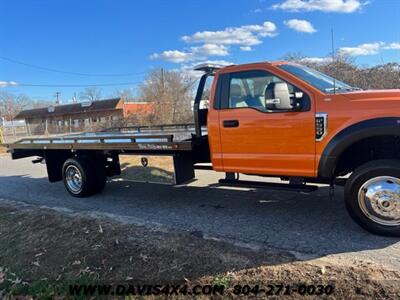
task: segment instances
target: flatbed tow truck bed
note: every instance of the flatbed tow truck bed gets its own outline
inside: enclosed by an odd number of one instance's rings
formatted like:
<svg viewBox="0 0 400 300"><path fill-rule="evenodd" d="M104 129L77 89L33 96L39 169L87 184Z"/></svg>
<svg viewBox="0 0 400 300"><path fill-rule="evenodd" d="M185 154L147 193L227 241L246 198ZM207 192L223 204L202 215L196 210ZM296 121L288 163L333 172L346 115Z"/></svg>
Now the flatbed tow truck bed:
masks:
<svg viewBox="0 0 400 300"><path fill-rule="evenodd" d="M85 134L79 135L74 135L59 137L37 138L28 138L22 139L12 144L6 145L12 154L18 153L18 150L101 150L136 151L149 151L153 150L158 151L192 151L192 141L174 141L174 135L160 134L151 134L153 135L141 134L111 133L97 133L89 135Z"/></svg>
<svg viewBox="0 0 400 300"><path fill-rule="evenodd" d="M69 150L73 151L84 150L101 150L108 151L137 152L149 154L153 152L164 152L168 153L173 152L192 151L193 137L195 130L195 124L172 124L168 125L121 127L107 128L100 132L92 133L71 134L42 137L34 137L24 138L13 143L5 144L14 158L22 158L24 154L35 152L42 153L43 150Z"/></svg>
<svg viewBox="0 0 400 300"><path fill-rule="evenodd" d="M201 162L208 162L208 140L206 135L200 138L194 137L194 124L183 124L179 125L169 125L133 127L120 127L107 129L102 132L92 133L72 134L59 136L37 137L24 138L14 143L6 145L13 159L19 159L29 157L40 157L32 162L46 162L50 182L61 180L61 169L66 159L77 157L85 157L90 160L92 165L106 165L107 176L121 175L126 168L126 162L131 160L132 155L141 156L142 167L150 167L149 161L151 156L168 156L172 158L174 170L174 184L181 184L193 179L195 164ZM207 154L205 158L203 153Z"/></svg>

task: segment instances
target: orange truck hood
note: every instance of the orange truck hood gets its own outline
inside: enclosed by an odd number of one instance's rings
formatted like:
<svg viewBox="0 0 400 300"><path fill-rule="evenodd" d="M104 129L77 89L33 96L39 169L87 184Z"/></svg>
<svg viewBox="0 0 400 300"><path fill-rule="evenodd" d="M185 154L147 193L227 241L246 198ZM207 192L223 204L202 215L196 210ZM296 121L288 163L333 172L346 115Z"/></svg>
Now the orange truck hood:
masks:
<svg viewBox="0 0 400 300"><path fill-rule="evenodd" d="M388 89L386 90L370 90L356 91L342 94L344 95L344 96L353 100L400 100L400 89Z"/></svg>

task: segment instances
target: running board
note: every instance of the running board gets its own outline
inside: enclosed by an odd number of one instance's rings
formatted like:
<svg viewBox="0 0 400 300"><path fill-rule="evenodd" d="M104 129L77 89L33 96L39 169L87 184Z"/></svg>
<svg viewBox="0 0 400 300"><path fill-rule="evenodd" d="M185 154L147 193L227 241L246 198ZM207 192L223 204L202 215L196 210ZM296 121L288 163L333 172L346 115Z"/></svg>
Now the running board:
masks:
<svg viewBox="0 0 400 300"><path fill-rule="evenodd" d="M218 184L225 186L232 186L250 188L262 188L276 190L296 191L301 192L312 192L318 190L318 186L313 185L297 184L272 183L271 182L249 181L240 180L224 179L220 179Z"/></svg>

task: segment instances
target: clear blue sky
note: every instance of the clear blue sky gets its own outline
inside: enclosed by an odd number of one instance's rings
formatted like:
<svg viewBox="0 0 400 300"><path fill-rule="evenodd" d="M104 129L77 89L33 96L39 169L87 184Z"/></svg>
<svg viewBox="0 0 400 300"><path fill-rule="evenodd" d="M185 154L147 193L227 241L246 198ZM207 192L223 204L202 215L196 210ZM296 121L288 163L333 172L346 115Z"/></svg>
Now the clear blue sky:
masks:
<svg viewBox="0 0 400 300"><path fill-rule="evenodd" d="M64 103L83 87L27 87L20 84L79 84L83 85L105 83L140 82L145 72L158 67L169 69L189 68L194 63L206 60L220 60L237 63L279 59L288 52L299 52L313 58L323 58L330 52L331 46L330 30L334 28L335 48L353 56L358 64L374 65L384 62L400 62L400 0L390 0L231 0L152 0L140 1L118 0L38 0L34 1L0 0L0 56L28 64L75 73L106 74L130 73L126 76L83 76L45 71L8 61L0 58L0 90L26 94L35 99L53 99L54 91L60 91ZM115 88L135 88L135 83L127 86L102 87L104 97L110 95ZM11 82L16 82L17 86L9 86Z"/></svg>

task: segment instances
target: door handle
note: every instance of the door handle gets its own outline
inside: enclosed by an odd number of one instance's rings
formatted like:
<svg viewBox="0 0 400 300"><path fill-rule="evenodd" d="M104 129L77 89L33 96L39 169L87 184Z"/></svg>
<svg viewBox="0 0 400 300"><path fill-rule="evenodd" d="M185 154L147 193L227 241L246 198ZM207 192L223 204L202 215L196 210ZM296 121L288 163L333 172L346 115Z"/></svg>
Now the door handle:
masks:
<svg viewBox="0 0 400 300"><path fill-rule="evenodd" d="M223 127L228 128L239 127L239 121L237 120L224 120L223 123Z"/></svg>

